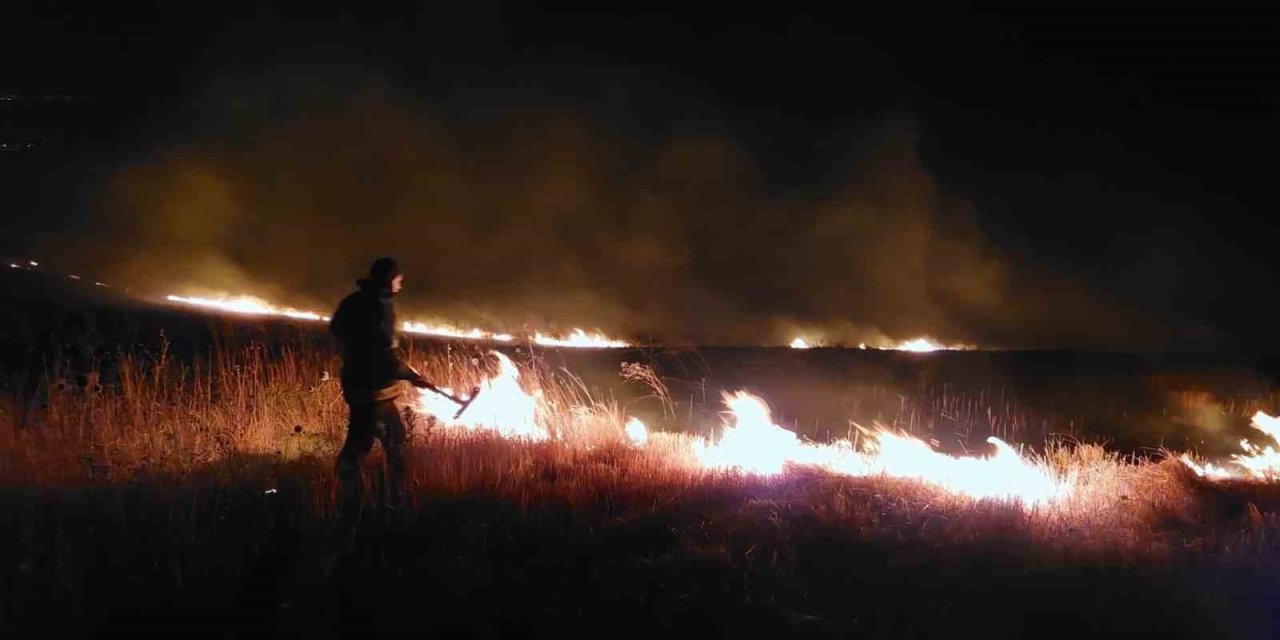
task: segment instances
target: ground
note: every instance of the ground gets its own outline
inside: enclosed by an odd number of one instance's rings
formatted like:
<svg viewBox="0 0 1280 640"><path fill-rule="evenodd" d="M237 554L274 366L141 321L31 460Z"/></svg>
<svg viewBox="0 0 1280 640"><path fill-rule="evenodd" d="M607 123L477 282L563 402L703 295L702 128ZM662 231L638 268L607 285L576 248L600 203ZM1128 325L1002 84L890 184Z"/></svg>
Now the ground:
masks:
<svg viewBox="0 0 1280 640"><path fill-rule="evenodd" d="M334 385L323 380L336 364L322 334L303 324L235 321L91 301L36 300L27 316L10 309L5 335L44 334L45 340L7 339L0 438L0 528L12 532L0 550L0 632L13 637L147 635L335 637L404 634L446 637L559 636L575 631L627 636L682 631L713 637L931 637L976 631L986 637L1271 637L1275 636L1280 490L1266 482L1204 482L1158 448L1229 448L1255 408L1275 409L1269 374L1259 366L1145 359L1136 377L1134 359L1077 354L1039 355L1078 363L1013 367L1014 356L955 354L932 360L885 354L774 351L698 353L712 375L702 376L706 402L679 400L697 376L672 373L692 352L576 353L511 351L554 406L555 440L528 442L428 423L416 424L408 504L394 509L381 504L382 459L377 451L365 465L371 496L354 531L338 528L332 458L341 440L345 410ZM779 420L816 439L831 435L834 414L891 423L956 450L996 433L1027 445L1038 461L1082 479L1078 496L1047 508L959 497L920 482L880 477L853 478L799 466L772 477L697 468L683 452L693 437L714 434L714 390L754 382L781 408ZM430 377L461 385L486 373L472 346L417 342L410 355ZM618 358L651 366L677 398L665 415L651 388L620 379ZM649 446L637 447L621 434L622 417L646 412L660 429ZM76 375L72 333L89 345L89 377ZM1070 439L1053 436L1085 415ZM92 319L64 330L72 313ZM804 403L828 401L806 416ZM772 363L782 381L761 373Z"/></svg>

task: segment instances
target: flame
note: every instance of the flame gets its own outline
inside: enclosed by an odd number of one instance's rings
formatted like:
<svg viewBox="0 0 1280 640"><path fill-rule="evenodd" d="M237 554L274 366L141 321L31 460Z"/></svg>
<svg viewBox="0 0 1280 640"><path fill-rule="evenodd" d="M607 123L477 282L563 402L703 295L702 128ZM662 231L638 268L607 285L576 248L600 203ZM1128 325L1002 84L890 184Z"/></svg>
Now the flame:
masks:
<svg viewBox="0 0 1280 640"><path fill-rule="evenodd" d="M1244 454L1233 454L1229 463L1236 466L1239 470L1210 463L1200 465L1185 454L1180 457L1181 461L1200 476L1213 479L1244 478L1276 480L1280 478L1280 451L1270 445L1264 446L1255 445L1246 440L1241 440L1240 445ZM1280 443L1280 419L1258 410L1252 417L1250 426Z"/></svg>
<svg viewBox="0 0 1280 640"><path fill-rule="evenodd" d="M444 337L464 339L489 340L503 342L510 342L515 338L507 334L494 334L475 328L464 330L446 325L430 325L423 323L405 320L402 324L402 330L411 333Z"/></svg>
<svg viewBox="0 0 1280 640"><path fill-rule="evenodd" d="M894 348L897 350L921 353L926 353L948 348L926 337L920 337L911 340L903 341Z"/></svg>
<svg viewBox="0 0 1280 640"><path fill-rule="evenodd" d="M243 295L236 296L226 295L209 298L205 297L168 295L165 300L208 309L246 315L276 316L309 321L330 321L330 316L318 312L275 305L256 297ZM432 324L416 321L403 321L400 328L403 332L457 339L486 340L500 342L512 342L516 338L509 334L488 332L477 328L463 329L447 324ZM537 332L532 338L535 343L546 346L580 348L618 348L631 346L628 342L612 339L599 333L587 334L583 329L576 329L566 337L558 337Z"/></svg>
<svg viewBox="0 0 1280 640"><path fill-rule="evenodd" d="M312 321L328 321L330 317L309 311L305 311L284 307L277 307L257 298L247 296L211 298L189 297L170 295L165 299L174 302L246 315L256 315L279 316Z"/></svg>
<svg viewBox="0 0 1280 640"><path fill-rule="evenodd" d="M1228 479L1237 476L1237 473L1227 468L1219 466L1211 462L1208 462L1202 465L1193 460L1189 454L1182 454L1178 459L1199 476L1211 479Z"/></svg>
<svg viewBox="0 0 1280 640"><path fill-rule="evenodd" d="M695 443L694 454L702 465L713 468L734 468L758 474L780 474L787 462L817 463L813 456L823 453L820 449L802 444L794 433L773 425L769 408L762 399L744 391L732 393L724 393L723 400L732 418L732 426L726 420L725 429L718 443Z"/></svg>
<svg viewBox="0 0 1280 640"><path fill-rule="evenodd" d="M900 343L895 349L904 351L908 351L922 353L932 352L944 348L943 346L925 337L921 337L914 339L905 341Z"/></svg>
<svg viewBox="0 0 1280 640"><path fill-rule="evenodd" d="M499 360L499 373L480 385L479 393L460 417L453 418L459 407L451 400L430 390L418 389L417 409L435 416L446 425L459 426L471 429L488 428L508 437L537 440L548 438L548 432L537 422L542 396L540 391L530 394L524 391L520 384L520 373L518 367L506 356L496 351L490 351ZM445 393L454 394L450 388L441 388Z"/></svg>
<svg viewBox="0 0 1280 640"><path fill-rule="evenodd" d="M988 437L987 442L995 447L995 453L989 457L956 457L936 452L923 440L881 430L874 434L875 441L861 461L861 468L843 469L856 475L880 473L890 476L915 479L934 484L955 493L981 499L990 498L1019 500L1030 505L1043 504L1070 496L1073 484L1057 477L1047 466L1024 459L1007 443L997 437Z"/></svg>
<svg viewBox="0 0 1280 640"><path fill-rule="evenodd" d="M996 447L994 455L984 458L950 456L936 451L919 439L881 429L870 434L871 442L860 452L845 440L829 444L804 443L794 433L773 424L768 405L760 398L744 391L723 395L732 424L727 419L723 435L717 443L694 443L694 455L702 465L713 468L732 468L759 474L778 474L789 464L818 466L833 472L853 476L883 475L920 480L955 493L972 497L1019 500L1032 506L1069 496L1072 484L1058 478L1045 466L1023 459L1005 442L993 437L987 441Z"/></svg>
<svg viewBox="0 0 1280 640"><path fill-rule="evenodd" d="M599 333L588 334L581 329L575 328L567 338L557 338L536 332L533 339L535 343L545 346L568 347L615 348L621 348L630 346L627 342L611 339Z"/></svg>
<svg viewBox="0 0 1280 640"><path fill-rule="evenodd" d="M648 428L642 421L634 417L630 417L627 421L624 429L627 436L633 443L639 446L644 446L648 441Z"/></svg>
<svg viewBox="0 0 1280 640"><path fill-rule="evenodd" d="M869 345L865 342L859 342L856 348L865 350L869 348L912 352L919 353L928 353L943 350L971 350L976 347L966 344L945 344L928 337L923 336L899 342L895 344L885 341L880 341L878 345ZM788 345L793 349L806 349L816 346L822 342L812 342L808 339L801 337L796 337Z"/></svg>
<svg viewBox="0 0 1280 640"><path fill-rule="evenodd" d="M825 445L803 441L795 434L773 423L769 407L761 398L743 391L723 396L727 411L725 429L718 442L694 441L693 457L702 468L735 469L758 474L780 474L789 465L808 465L851 476L882 475L920 480L958 494L978 498L1012 499L1033 506L1070 495L1072 484L1055 476L1045 465L1025 459L1000 439L988 438L996 450L990 457L956 457L934 451L925 441L882 429L868 433L867 443L860 451L846 439ZM499 373L481 384L479 393L459 418L453 418L459 407L454 401L428 390L418 390L414 408L437 417L443 424L471 429L491 429L506 437L545 441L551 434L542 422L542 392L529 393L522 388L519 368L504 354L492 352L499 362ZM319 313L277 306L249 296L210 298L167 296L169 301L241 314L281 316L312 321L326 321L330 318ZM402 326L406 332L455 338L514 341L510 335L409 321ZM626 347L626 343L576 329L565 339L535 332L532 340L539 345L563 347ZM625 422L624 433L631 442L644 447L651 437L645 423L632 417ZM949 348L924 337L899 344L900 349L921 352ZM1269 448L1256 450L1246 447L1246 452L1276 458L1257 467L1280 469L1280 454ZM1280 433L1280 420L1254 418L1267 433ZM810 344L798 337L790 346L804 349Z"/></svg>

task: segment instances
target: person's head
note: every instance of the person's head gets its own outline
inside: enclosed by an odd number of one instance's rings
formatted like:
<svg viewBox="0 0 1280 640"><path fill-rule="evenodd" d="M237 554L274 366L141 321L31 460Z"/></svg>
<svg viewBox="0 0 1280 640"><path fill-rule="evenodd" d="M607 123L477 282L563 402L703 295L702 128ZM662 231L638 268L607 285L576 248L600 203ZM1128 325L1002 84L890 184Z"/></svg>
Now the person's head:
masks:
<svg viewBox="0 0 1280 640"><path fill-rule="evenodd" d="M402 289L404 276L400 271L399 265L393 258L384 257L375 260L371 266L366 281L372 286L379 289L385 289L393 293L397 293Z"/></svg>

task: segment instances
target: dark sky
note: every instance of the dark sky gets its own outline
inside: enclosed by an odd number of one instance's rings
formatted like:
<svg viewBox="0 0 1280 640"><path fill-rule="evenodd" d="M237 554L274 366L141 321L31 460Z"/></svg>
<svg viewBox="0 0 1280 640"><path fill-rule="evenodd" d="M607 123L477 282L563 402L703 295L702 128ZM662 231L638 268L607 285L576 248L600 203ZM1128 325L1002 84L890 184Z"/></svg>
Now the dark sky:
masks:
<svg viewBox="0 0 1280 640"><path fill-rule="evenodd" d="M315 3L258 10L219 2L196 10L125 2L109 8L57 2L5 9L0 88L0 138L37 147L1 156L10 229L4 250L97 263L124 279L164 273L193 285L241 287L326 305L370 257L394 251L420 279L403 304L429 314L500 325L589 323L614 332L700 342L775 342L800 330L851 342L928 333L952 340L1022 347L1214 348L1280 352L1280 335L1263 309L1275 287L1273 156L1280 145L1280 24L1265 14L1069 9L1020 13L924 9L822 12L750 11L587 13L401 4L327 13Z"/></svg>

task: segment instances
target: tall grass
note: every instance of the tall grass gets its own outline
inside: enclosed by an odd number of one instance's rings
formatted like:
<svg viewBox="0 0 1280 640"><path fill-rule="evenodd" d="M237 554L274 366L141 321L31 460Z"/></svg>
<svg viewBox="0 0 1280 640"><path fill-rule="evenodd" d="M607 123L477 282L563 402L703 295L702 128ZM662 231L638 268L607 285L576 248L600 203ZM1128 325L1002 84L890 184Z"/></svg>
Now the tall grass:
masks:
<svg viewBox="0 0 1280 640"><path fill-rule="evenodd" d="M17 398L6 396L0 433L0 478L12 486L76 487L84 484L128 482L142 474L184 474L247 458L283 464L305 458L323 466L336 452L344 435L346 412L335 375L340 363L330 354L287 346L250 345L219 349L196 361L178 362L163 348L152 354L131 353L119 364L118 387L92 391L55 383L45 385L38 407L18 423ZM412 436L419 449L414 455L432 457L421 470L430 480L429 490L470 491L481 475L502 486L518 487L519 496L542 494L538 476L520 474L531 465L563 469L568 476L626 473L628 477L610 491L634 487L727 482L735 473L697 470L687 452L688 436L657 434L649 448L630 447L622 428L626 416L617 402L585 386L567 371L552 370L536 359L525 364L522 379L529 391L539 391L544 402L541 418L552 439L536 445L468 431L451 431L422 416L411 421ZM1069 444L1051 441L1036 458L1061 476L1080 479L1078 495L1031 518L1049 526L1088 527L1091 537L1108 530L1151 542L1155 531L1139 523L1151 510L1187 516L1197 491L1209 486L1187 475L1179 464L1124 458L1097 445ZM417 367L429 377L453 388L472 387L496 372L496 363L471 350L411 353ZM623 372L651 388L658 399L665 396L661 381L651 372ZM959 401L942 395L942 412L961 413ZM971 502L939 494L929 498L932 504ZM565 499L575 485L557 481L555 493ZM1103 526L1114 516L1124 526ZM62 378L54 367L50 380Z"/></svg>
<svg viewBox="0 0 1280 640"><path fill-rule="evenodd" d="M644 449L630 445L622 432L623 412L617 402L536 360L526 364L526 384L543 392L551 440L533 443L415 421L407 506L396 512L372 507L363 515L355 559L336 568L328 559L337 492L332 465L346 420L332 354L284 345L221 348L198 360L179 361L161 351L129 354L119 365L117 384L97 391L59 384L56 366L33 407L9 395L0 418L0 502L14 541L0 553L0 568L7 577L0 631L31 632L52 615L68 629L105 629L138 599L185 613L236 606L259 624L322 635L349 618L328 608L338 594L373 610L385 603L334 582L359 578L387 580L446 599L490 590L512 599L529 575L551 581L507 622L464 618L457 610L425 623L405 611L383 617L411 630L445 623L504 633L546 618L571 625L644 610L646 624L697 624L699 607L728 607L711 618L722 627L760 618L788 633L894 635L903 629L943 630L969 607L1000 605L964 591L974 585L1024 606L1046 607L1005 589L1089 576L1162 575L1163 604L1202 597L1203 581L1234 575L1248 585L1271 584L1260 569L1277 568L1280 493L1267 485L1209 485L1174 462L1125 458L1096 445L1051 443L1037 454L1038 462L1079 481L1080 490L1070 499L1041 509L958 497L921 483L881 477L849 478L798 468L773 478L699 469L688 457L689 435L659 434ZM493 363L467 349L411 353L411 360L430 378L455 388L469 388L492 372ZM1171 630L1208 611L1241 627L1220 627L1226 636L1259 623L1250 605L1201 598L1200 604L1169 619ZM910 608L886 594L921 594L904 577L951 592L931 618L908 621ZM662 380L635 370L630 375L663 399ZM933 409L951 415L975 412L954 398ZM1113 615L1122 610L1085 598L1090 615ZM568 583L535 566L537 558L574 578ZM414 599L377 590L378 597L411 605ZM1150 616L1156 605L1144 600L1133 615ZM368 463L372 482L379 482L377 454ZM574 597L590 612L571 612ZM1014 636L1021 628L994 624Z"/></svg>

